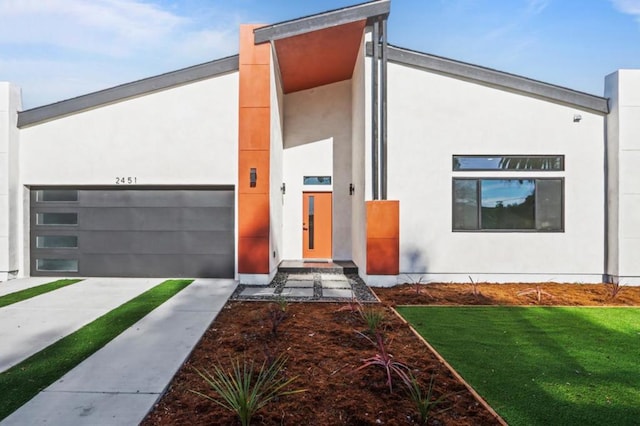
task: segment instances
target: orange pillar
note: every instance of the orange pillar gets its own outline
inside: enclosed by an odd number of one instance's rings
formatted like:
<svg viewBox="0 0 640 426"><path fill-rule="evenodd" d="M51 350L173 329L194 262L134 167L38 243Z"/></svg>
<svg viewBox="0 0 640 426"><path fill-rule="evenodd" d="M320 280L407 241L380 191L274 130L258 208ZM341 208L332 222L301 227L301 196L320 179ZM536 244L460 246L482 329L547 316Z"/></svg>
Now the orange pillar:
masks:
<svg viewBox="0 0 640 426"><path fill-rule="evenodd" d="M366 269L368 275L399 275L399 201L380 200L366 201L367 223L367 265Z"/></svg>
<svg viewBox="0 0 640 426"><path fill-rule="evenodd" d="M248 274L269 274L269 241L270 228L269 209L270 153L270 69L271 53L269 44L254 45L253 30L262 25L240 25L239 77L239 95L238 186L238 272ZM256 181L251 183L252 170Z"/></svg>

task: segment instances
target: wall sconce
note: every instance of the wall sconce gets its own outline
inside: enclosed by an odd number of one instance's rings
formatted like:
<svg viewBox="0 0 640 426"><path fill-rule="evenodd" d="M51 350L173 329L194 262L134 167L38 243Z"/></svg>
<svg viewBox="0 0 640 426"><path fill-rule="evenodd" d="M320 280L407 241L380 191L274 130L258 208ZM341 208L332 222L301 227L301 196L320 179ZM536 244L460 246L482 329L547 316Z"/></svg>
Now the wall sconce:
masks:
<svg viewBox="0 0 640 426"><path fill-rule="evenodd" d="M257 179L257 169L255 168L251 168L250 171L250 187L256 187Z"/></svg>
<svg viewBox="0 0 640 426"><path fill-rule="evenodd" d="M283 182L280 189L282 194L284 195L286 192L286 184Z"/></svg>
<svg viewBox="0 0 640 426"><path fill-rule="evenodd" d="M574 114L573 118L573 122L576 123L581 121L582 120L582 116L579 114Z"/></svg>
<svg viewBox="0 0 640 426"><path fill-rule="evenodd" d="M351 195L352 196L355 192L355 187L352 182L351 184L350 182L349 187L349 195Z"/></svg>

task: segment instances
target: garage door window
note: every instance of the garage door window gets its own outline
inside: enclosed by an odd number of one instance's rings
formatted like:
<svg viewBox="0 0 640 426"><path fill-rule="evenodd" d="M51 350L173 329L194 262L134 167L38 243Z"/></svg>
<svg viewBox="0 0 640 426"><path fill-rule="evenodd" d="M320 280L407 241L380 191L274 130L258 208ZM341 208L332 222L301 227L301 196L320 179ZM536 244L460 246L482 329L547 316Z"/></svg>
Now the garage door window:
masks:
<svg viewBox="0 0 640 426"><path fill-rule="evenodd" d="M38 271L55 272L78 272L78 260L74 259L36 259L36 268Z"/></svg>
<svg viewBox="0 0 640 426"><path fill-rule="evenodd" d="M74 202L78 201L78 191L69 189L48 189L46 190L38 190L37 193L36 200L39 202Z"/></svg>
<svg viewBox="0 0 640 426"><path fill-rule="evenodd" d="M46 236L36 236L36 248L78 248L78 236L48 235Z"/></svg>
<svg viewBox="0 0 640 426"><path fill-rule="evenodd" d="M77 213L38 213L36 217L36 225L42 225L57 226L61 225L65 226L76 225L78 224L78 217Z"/></svg>

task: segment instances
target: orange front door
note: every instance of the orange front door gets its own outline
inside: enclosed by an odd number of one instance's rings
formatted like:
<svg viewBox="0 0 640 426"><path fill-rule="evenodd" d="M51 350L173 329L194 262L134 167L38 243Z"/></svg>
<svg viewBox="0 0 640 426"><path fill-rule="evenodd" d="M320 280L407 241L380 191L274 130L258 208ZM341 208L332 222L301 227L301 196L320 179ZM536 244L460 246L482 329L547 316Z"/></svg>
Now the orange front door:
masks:
<svg viewBox="0 0 640 426"><path fill-rule="evenodd" d="M326 259L332 258L332 192L304 192L303 197L303 258Z"/></svg>

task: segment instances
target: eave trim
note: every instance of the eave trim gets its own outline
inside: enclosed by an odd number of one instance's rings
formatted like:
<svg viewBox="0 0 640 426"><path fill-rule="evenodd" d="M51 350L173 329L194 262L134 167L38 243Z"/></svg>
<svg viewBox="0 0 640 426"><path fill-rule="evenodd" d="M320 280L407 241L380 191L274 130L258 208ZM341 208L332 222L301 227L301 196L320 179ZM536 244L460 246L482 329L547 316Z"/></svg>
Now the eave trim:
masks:
<svg viewBox="0 0 640 426"><path fill-rule="evenodd" d="M606 98L550 84L509 73L437 56L389 45L388 50L388 60L396 63L413 66L422 69L485 85L519 93L603 115L609 113L608 99ZM367 43L367 55L372 56L370 43Z"/></svg>
<svg viewBox="0 0 640 426"><path fill-rule="evenodd" d="M390 9L390 0L377 0L348 7L325 12L318 14L293 20L282 22L259 28L254 30L254 42L258 44L298 35L348 23L380 16L388 16Z"/></svg>
<svg viewBox="0 0 640 426"><path fill-rule="evenodd" d="M18 127L22 128L59 118L98 107L135 97L175 87L239 70L239 59L238 54L198 65L167 73L133 82L55 103L19 112L18 117Z"/></svg>

